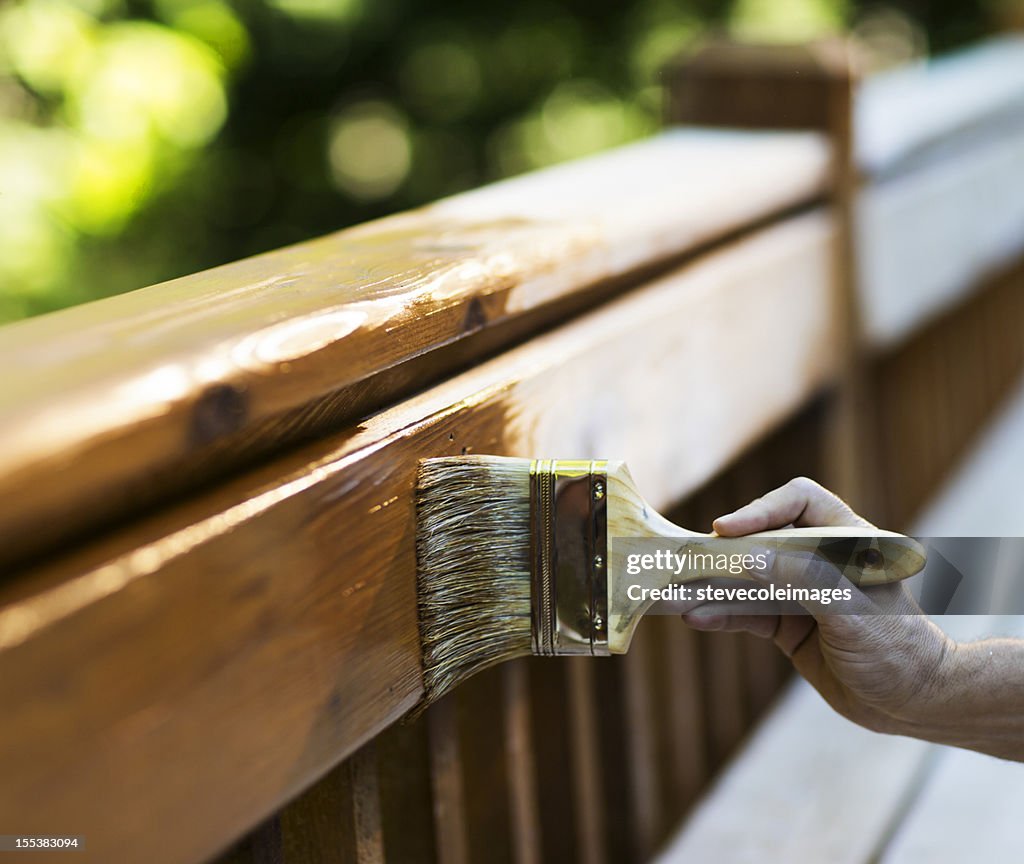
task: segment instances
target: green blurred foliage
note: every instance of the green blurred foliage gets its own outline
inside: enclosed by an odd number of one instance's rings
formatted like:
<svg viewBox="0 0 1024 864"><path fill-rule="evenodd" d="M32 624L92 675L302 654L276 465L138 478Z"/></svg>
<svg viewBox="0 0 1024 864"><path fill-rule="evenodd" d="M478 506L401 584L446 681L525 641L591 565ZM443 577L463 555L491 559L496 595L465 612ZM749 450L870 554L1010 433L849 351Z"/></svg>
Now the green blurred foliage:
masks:
<svg viewBox="0 0 1024 864"><path fill-rule="evenodd" d="M851 26L885 59L904 60L930 47L944 49L973 39L1020 16L1020 0L904 2L883 5L834 0L530 0L502 6L453 0L20 0L0 7L0 321L24 317L171 278L426 202L491 180L598 151L649 134L657 127L660 102L657 73L664 61L711 27L755 39L800 39Z"/></svg>

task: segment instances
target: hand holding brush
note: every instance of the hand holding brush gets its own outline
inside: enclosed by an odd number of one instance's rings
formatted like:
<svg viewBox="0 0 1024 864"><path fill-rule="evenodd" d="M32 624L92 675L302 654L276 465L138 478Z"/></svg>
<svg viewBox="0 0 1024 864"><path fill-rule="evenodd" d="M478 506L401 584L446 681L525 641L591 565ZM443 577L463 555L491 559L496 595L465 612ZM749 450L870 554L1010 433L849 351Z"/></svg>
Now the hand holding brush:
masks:
<svg viewBox="0 0 1024 864"><path fill-rule="evenodd" d="M714 563L749 554L757 547L828 562L849 582L863 587L901 580L920 571L925 561L924 549L910 537L866 527L780 529L732 539L691 531L667 521L643 500L623 462L539 460L484 456L428 459L421 463L417 489L418 594L426 699L431 701L481 669L520 655L604 655L626 652L639 619L654 601L649 592L691 580L737 575L735 568L717 569ZM666 541L666 550L714 565L676 574L659 571L628 575L618 539ZM628 590L639 581L648 593Z"/></svg>

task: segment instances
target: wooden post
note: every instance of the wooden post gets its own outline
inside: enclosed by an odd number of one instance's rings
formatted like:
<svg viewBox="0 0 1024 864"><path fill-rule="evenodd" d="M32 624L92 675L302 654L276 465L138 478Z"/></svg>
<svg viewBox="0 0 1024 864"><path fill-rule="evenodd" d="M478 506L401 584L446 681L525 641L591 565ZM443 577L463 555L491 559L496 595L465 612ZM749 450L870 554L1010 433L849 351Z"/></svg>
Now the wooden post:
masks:
<svg viewBox="0 0 1024 864"><path fill-rule="evenodd" d="M755 129L820 131L828 137L831 150L830 202L834 215L833 273L835 322L834 334L838 371L826 443L824 481L858 509L877 519L882 518L872 494L877 486L864 476L872 463L871 401L868 394L857 288L857 257L855 245L855 209L859 183L854 155L853 96L857 67L850 42L834 38L803 45L755 45L712 40L675 61L666 70L666 117L668 122Z"/></svg>

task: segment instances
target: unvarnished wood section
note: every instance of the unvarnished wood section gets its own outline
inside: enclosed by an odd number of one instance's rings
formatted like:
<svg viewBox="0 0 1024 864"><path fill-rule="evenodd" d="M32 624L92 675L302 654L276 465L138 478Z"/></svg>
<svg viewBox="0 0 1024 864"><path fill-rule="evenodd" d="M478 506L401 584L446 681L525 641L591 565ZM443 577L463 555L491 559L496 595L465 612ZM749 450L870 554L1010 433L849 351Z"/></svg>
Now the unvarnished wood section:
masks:
<svg viewBox="0 0 1024 864"><path fill-rule="evenodd" d="M934 495L951 469L972 445L979 431L1017 387L1024 363L1024 262L976 287L972 296L946 312L896 350L876 360L872 372L872 388L883 423L877 429L880 476L885 502L885 520L893 526L907 526Z"/></svg>
<svg viewBox="0 0 1024 864"><path fill-rule="evenodd" d="M837 146L838 177L831 187L839 199L841 213L856 213L856 256L847 248L836 258L846 279L857 282L859 301L844 317L862 319L866 338L875 350L891 349L926 324L928 320L961 300L979 281L1015 260L1024 248L1024 37L1005 36L935 60L910 65L868 78L857 86L853 112L834 86L844 74L843 44L832 40L809 46L742 46L714 43L678 62L670 73L668 107L670 119L737 127L830 129ZM842 163L857 167L863 181L856 190ZM839 151L853 144L848 160ZM856 325L850 336L860 338Z"/></svg>
<svg viewBox="0 0 1024 864"><path fill-rule="evenodd" d="M1015 260L1024 250L1024 38L1018 35L999 38L929 62L910 65L865 80L858 90L854 115L856 160L865 180L857 203L857 238L861 304L866 336L874 349L893 349L945 309L953 308L983 280Z"/></svg>
<svg viewBox="0 0 1024 864"><path fill-rule="evenodd" d="M909 173L863 189L858 202L856 228L861 273L860 292L866 339L876 351L895 349L940 314L961 304L977 286L1018 260L1024 249L1024 96L1022 92L1017 128L994 128L991 136Z"/></svg>
<svg viewBox="0 0 1024 864"><path fill-rule="evenodd" d="M9 371L0 390L0 564L19 555L46 553L75 533L118 515L137 515L139 507L301 438L336 428L473 358L452 356L435 364L411 361L638 270L665 261L816 196L825 182L826 154L822 140L807 134L719 133L693 130L672 132L602 156L516 179L300 245L132 293L9 326L0 331L0 366Z"/></svg>
<svg viewBox="0 0 1024 864"><path fill-rule="evenodd" d="M891 175L954 150L970 149L981 141L998 138L1007 127L1019 126L1024 108L1024 37L1018 34L996 38L954 53L893 69L864 80L858 95L855 118L858 134L857 163L871 177Z"/></svg>
<svg viewBox="0 0 1024 864"><path fill-rule="evenodd" d="M653 506L678 500L790 413L830 377L831 305L823 286L831 231L823 215L813 214L773 227L338 434L8 585L0 599L0 757L6 781L0 788L0 810L25 831L49 830L54 822L70 833L89 833L91 857L160 861L201 860L268 814L409 709L421 694L415 598L412 485L418 458L462 452L589 457L624 453ZM773 344L771 363L765 363L766 341L784 328L788 337ZM47 799L45 818L34 802Z"/></svg>

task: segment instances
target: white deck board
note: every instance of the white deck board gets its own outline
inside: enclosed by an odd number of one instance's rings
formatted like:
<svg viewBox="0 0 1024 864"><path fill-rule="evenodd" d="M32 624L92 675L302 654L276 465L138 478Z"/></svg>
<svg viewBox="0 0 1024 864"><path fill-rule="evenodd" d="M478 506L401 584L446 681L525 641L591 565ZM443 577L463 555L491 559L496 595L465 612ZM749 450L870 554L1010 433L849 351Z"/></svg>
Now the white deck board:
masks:
<svg viewBox="0 0 1024 864"><path fill-rule="evenodd" d="M871 175L884 174L934 148L938 143L962 136L980 126L990 125L1009 114L1021 114L1024 110L1024 35L1007 35L948 55L908 65L873 76L862 83L856 98L857 159L862 170Z"/></svg>
<svg viewBox="0 0 1024 864"><path fill-rule="evenodd" d="M768 862L829 862L833 864L861 864L869 860L898 820L924 769L931 747L919 741L870 733L834 713L808 685L800 681L789 690L667 848L655 859L658 864L713 862L720 864L764 864Z"/></svg>
<svg viewBox="0 0 1024 864"><path fill-rule="evenodd" d="M943 57L870 77L859 86L855 108L855 143L858 165L868 179L858 204L857 223L862 311L867 337L880 348L897 343L931 317L954 304L988 274L1009 263L1024 250L1024 36L1007 36Z"/></svg>

